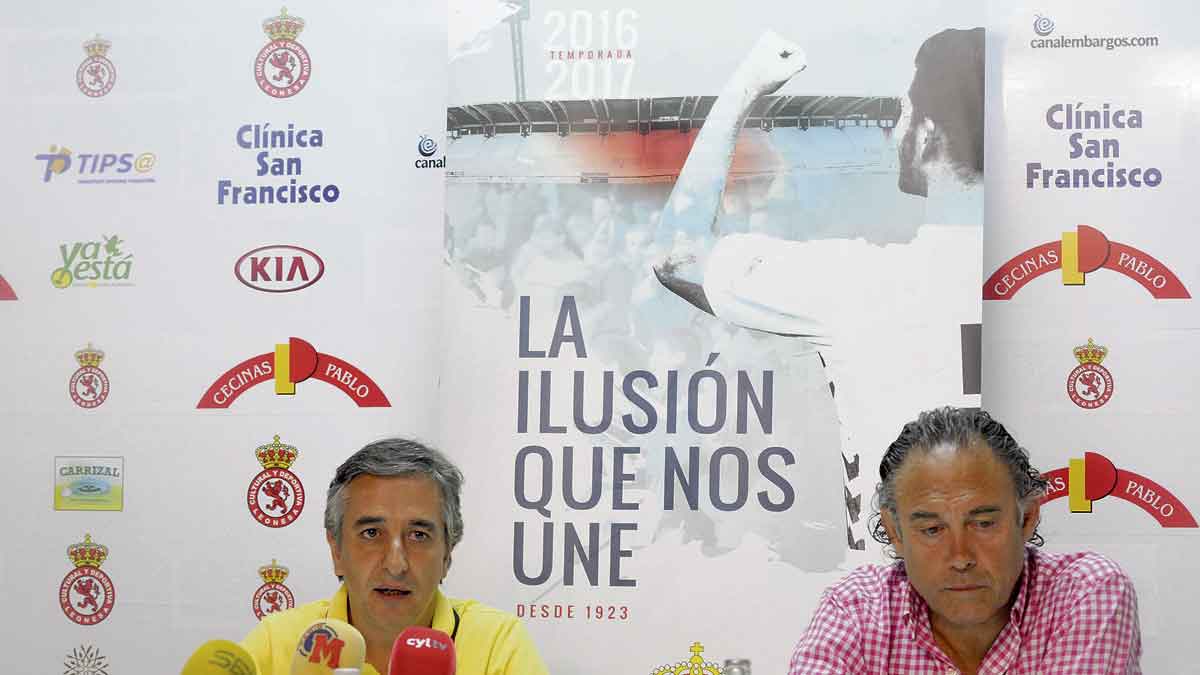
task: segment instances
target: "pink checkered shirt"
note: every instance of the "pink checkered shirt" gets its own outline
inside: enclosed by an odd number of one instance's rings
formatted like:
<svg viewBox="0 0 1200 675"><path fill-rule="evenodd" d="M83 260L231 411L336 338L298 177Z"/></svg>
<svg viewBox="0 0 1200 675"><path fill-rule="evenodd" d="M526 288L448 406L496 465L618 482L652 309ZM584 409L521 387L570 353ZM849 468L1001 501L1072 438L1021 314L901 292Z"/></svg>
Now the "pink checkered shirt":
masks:
<svg viewBox="0 0 1200 675"><path fill-rule="evenodd" d="M1135 591L1129 577L1114 563L1095 553L1049 554L1029 545L1017 597L1007 623L989 649L978 671L979 675L1140 675L1141 642ZM934 641L926 604L909 582L902 562L890 566L866 565L827 589L792 657L789 675L945 675L959 672Z"/></svg>

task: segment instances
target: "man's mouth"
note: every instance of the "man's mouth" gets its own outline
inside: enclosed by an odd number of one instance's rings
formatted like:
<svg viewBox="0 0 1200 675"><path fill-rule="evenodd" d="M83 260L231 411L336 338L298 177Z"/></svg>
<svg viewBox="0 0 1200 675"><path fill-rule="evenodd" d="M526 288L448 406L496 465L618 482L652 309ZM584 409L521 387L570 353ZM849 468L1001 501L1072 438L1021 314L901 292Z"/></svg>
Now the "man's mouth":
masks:
<svg viewBox="0 0 1200 675"><path fill-rule="evenodd" d="M412 591L407 589L388 587L376 587L374 591L386 597L406 597L411 595Z"/></svg>
<svg viewBox="0 0 1200 675"><path fill-rule="evenodd" d="M981 585L964 585L960 586L956 586L948 587L946 590L954 592L964 592L980 590L986 588L985 586Z"/></svg>

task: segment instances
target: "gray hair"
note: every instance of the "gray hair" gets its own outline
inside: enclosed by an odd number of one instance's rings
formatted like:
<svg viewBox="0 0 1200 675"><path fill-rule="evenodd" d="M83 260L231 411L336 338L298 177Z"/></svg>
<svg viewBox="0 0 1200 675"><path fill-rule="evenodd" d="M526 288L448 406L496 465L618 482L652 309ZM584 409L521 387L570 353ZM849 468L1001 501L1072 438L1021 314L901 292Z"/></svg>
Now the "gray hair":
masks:
<svg viewBox="0 0 1200 675"><path fill-rule="evenodd" d="M881 462L879 471L881 482L877 485L874 500L874 513L869 522L872 538L886 546L892 543L882 523L881 513L886 508L896 519L895 475L913 449L926 452L942 444L949 444L962 448L979 443L987 445L1010 472L1022 509L1047 495L1048 482L1030 463L1029 454L1001 424L984 411L974 408L954 408L949 406L921 412L917 419L906 424L898 437L888 448ZM1040 546L1045 542L1035 527L1029 543Z"/></svg>
<svg viewBox="0 0 1200 675"><path fill-rule="evenodd" d="M389 438L370 443L352 455L339 466L329 486L324 517L325 528L340 546L346 501L346 486L358 475L392 476L425 475L434 481L440 489L442 500L442 515L449 552L462 540L463 528L460 500L463 477L459 469L440 452L417 441L398 438Z"/></svg>

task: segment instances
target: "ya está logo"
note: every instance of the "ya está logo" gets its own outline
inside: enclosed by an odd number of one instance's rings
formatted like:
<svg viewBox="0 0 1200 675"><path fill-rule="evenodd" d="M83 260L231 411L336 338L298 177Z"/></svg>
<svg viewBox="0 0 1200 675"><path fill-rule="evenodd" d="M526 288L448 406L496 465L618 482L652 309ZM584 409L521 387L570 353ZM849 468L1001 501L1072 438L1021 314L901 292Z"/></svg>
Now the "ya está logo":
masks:
<svg viewBox="0 0 1200 675"><path fill-rule="evenodd" d="M1069 286L1084 286L1088 274L1102 270L1117 272L1139 283L1156 299L1189 299L1190 294L1179 279L1166 265L1147 253L1129 245L1111 241L1098 229L1085 225L1078 225L1074 232L1062 232L1062 239L1038 245L1012 258L990 276L983 287L983 300L1009 300L1025 285L1038 276L1061 269L1062 284Z"/></svg>
<svg viewBox="0 0 1200 675"><path fill-rule="evenodd" d="M100 240L82 241L60 244L61 266L55 268L51 274L51 283L55 288L64 289L72 287L133 286L132 277L134 255L123 248L126 242L117 235L102 235Z"/></svg>
<svg viewBox="0 0 1200 675"><path fill-rule="evenodd" d="M311 343L292 336L286 344L276 344L274 351L253 356L229 369L211 385L197 405L199 409L227 408L243 393L250 388L273 380L276 395L294 395L298 384L311 378L331 384L347 395L360 407L390 407L390 403L378 385L362 371L350 363L335 356L317 352Z"/></svg>

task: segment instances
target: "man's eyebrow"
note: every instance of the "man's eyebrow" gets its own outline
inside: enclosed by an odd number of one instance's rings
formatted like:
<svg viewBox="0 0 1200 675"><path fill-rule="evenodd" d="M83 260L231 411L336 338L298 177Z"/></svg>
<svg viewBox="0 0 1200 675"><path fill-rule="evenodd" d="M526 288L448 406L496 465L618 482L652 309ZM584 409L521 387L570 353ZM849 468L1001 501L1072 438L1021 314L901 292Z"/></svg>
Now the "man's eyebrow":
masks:
<svg viewBox="0 0 1200 675"><path fill-rule="evenodd" d="M915 511L909 514L909 520L935 520L940 519L940 515L935 513L923 511Z"/></svg>
<svg viewBox="0 0 1200 675"><path fill-rule="evenodd" d="M983 506L977 507L969 511L968 515L972 516L1002 512L1003 510L1000 506L992 505Z"/></svg>
<svg viewBox="0 0 1200 675"><path fill-rule="evenodd" d="M416 518L409 521L409 525L423 528L433 530L437 528L437 525L434 521L421 518Z"/></svg>
<svg viewBox="0 0 1200 675"><path fill-rule="evenodd" d="M355 520L353 524L354 527L360 527L366 525L372 525L385 523L386 519L381 516L364 515Z"/></svg>

